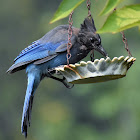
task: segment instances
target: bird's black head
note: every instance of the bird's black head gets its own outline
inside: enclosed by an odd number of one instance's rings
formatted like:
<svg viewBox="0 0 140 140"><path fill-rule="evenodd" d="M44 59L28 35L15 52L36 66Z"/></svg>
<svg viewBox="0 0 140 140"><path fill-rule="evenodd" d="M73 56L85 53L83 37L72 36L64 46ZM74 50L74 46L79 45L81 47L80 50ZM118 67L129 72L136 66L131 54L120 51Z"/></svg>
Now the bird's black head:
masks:
<svg viewBox="0 0 140 140"><path fill-rule="evenodd" d="M91 50L94 49L101 53L103 56L107 57L108 55L104 49L101 44L101 39L99 35L99 34L96 33L96 30L93 19L92 17L86 17L84 21L82 25L81 23L80 33L79 31L79 36L78 36L80 40L80 42L84 45L89 49Z"/></svg>

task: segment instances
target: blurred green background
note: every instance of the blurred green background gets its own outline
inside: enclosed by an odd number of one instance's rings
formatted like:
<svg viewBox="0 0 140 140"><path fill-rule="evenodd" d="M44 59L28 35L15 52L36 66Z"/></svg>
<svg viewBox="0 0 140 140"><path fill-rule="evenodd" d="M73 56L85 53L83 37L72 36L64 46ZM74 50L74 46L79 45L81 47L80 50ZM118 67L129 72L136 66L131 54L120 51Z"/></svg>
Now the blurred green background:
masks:
<svg viewBox="0 0 140 140"><path fill-rule="evenodd" d="M140 33L137 28L130 29L125 32L131 52L137 60L127 74L125 78L108 82L84 85L77 85L72 89L67 89L59 82L49 79L44 79L40 85L36 92L32 113L31 127L28 130L28 139L33 140L113 140L140 140L140 65ZM32 42L40 38L48 31L61 24L67 24L68 18L57 22L53 24L49 24L49 22L53 16L61 0L0 0L0 77L0 140L24 140L24 136L21 134L20 130L22 111L27 81L25 71L21 71L11 75L6 74L5 72L12 64L14 58L18 55L20 51L26 47ZM120 32L117 34L102 34L102 43L111 58L122 55L127 56L127 52L125 51ZM94 18L97 29L101 27L106 18L98 16L101 10L105 5L106 0L91 0L92 4L92 14ZM81 6L76 9L73 15L74 26L79 27L87 15L86 2L84 2ZM120 6L139 3L139 0L126 0ZM95 54L96 58L101 58L100 54L96 52ZM89 56L85 59L89 61Z"/></svg>

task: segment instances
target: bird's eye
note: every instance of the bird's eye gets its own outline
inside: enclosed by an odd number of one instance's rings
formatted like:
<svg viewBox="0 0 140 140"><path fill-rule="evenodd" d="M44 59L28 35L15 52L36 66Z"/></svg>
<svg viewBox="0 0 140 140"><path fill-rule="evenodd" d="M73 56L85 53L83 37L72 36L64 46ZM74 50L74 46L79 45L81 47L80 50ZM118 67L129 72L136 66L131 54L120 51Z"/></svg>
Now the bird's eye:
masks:
<svg viewBox="0 0 140 140"><path fill-rule="evenodd" d="M94 38L90 38L91 43L94 43L95 42Z"/></svg>

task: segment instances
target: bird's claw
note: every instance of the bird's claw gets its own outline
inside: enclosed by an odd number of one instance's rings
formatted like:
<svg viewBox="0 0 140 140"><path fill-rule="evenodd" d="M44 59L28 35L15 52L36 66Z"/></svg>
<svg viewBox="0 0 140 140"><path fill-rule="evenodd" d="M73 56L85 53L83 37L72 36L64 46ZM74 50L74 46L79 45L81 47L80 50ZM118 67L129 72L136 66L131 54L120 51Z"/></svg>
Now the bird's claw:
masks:
<svg viewBox="0 0 140 140"><path fill-rule="evenodd" d="M62 82L66 87L66 88L70 89L74 87L74 84L70 85L67 84L69 83L65 81L66 79L67 78L63 77Z"/></svg>
<svg viewBox="0 0 140 140"><path fill-rule="evenodd" d="M61 82L69 89L73 88L74 84L70 85L68 85L68 81L67 83L65 76L64 78L64 75L62 79L55 77L50 74L49 77L60 82Z"/></svg>

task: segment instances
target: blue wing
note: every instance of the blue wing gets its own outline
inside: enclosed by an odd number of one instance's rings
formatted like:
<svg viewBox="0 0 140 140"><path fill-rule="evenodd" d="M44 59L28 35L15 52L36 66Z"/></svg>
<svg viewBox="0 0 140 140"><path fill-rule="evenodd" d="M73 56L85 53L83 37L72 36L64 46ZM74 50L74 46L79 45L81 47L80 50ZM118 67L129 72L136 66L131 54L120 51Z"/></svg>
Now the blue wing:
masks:
<svg viewBox="0 0 140 140"><path fill-rule="evenodd" d="M52 55L56 54L55 50L60 46L65 43L64 42L65 41L60 42L55 44L51 43L50 42L45 44L41 44L37 42L33 43L33 44L26 48L16 57L14 61L15 61L15 64L24 62L33 61L47 57L51 55Z"/></svg>
<svg viewBox="0 0 140 140"><path fill-rule="evenodd" d="M39 47L40 44L36 41L35 41L31 43L28 47L21 51L19 55L14 59L14 62L21 57L27 53Z"/></svg>
<svg viewBox="0 0 140 140"><path fill-rule="evenodd" d="M40 39L36 41L34 41L31 45L26 48L15 58L14 63L7 71L9 73L13 73L19 70L26 68L27 64L32 63L36 64L40 64L50 60L57 56L59 52L60 53L63 52L67 50L68 34L68 30L69 26L67 25L61 25L50 31ZM72 45L74 44L78 34L79 30L80 29L73 28L73 34L71 39Z"/></svg>
<svg viewBox="0 0 140 140"><path fill-rule="evenodd" d="M55 43L50 42L43 44L42 44L38 41L33 42L30 46L29 46L22 51L21 52L15 59L14 62L15 62L7 71L8 73L12 73L18 70L20 70L26 67L24 66L28 64L29 64L29 63L43 59L43 61L37 64L42 63L53 58L54 58L54 55L55 57L57 53L56 50L58 50L62 51L66 50L66 48L67 47L64 47L65 49L63 49L61 50L62 47L60 46L67 46L66 45L67 41L63 41L53 44ZM46 59L44 62L44 58L46 58ZM61 47L60 48L60 49L57 48Z"/></svg>

